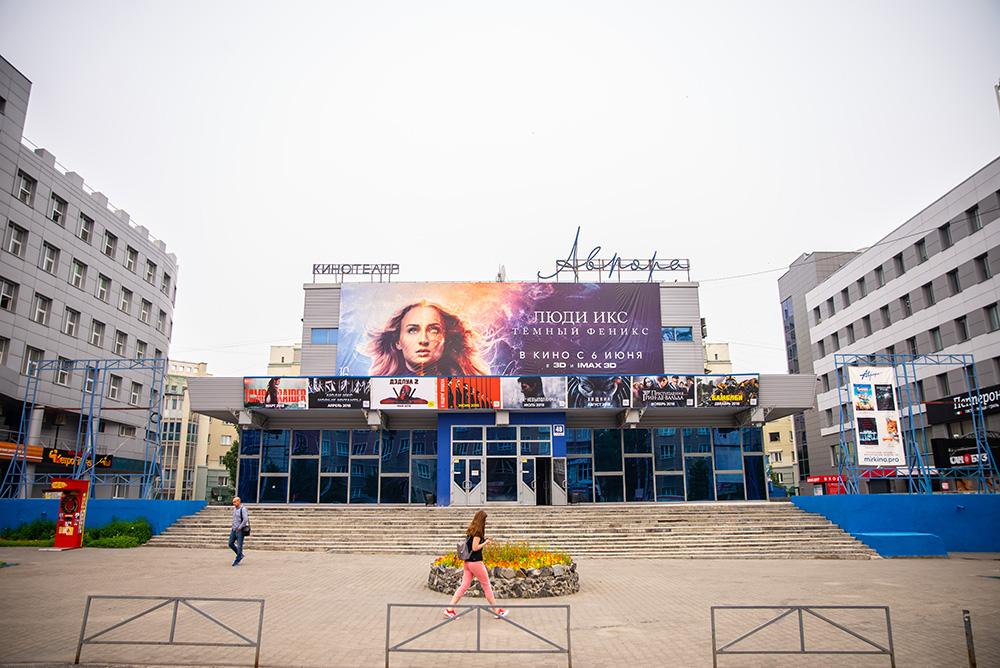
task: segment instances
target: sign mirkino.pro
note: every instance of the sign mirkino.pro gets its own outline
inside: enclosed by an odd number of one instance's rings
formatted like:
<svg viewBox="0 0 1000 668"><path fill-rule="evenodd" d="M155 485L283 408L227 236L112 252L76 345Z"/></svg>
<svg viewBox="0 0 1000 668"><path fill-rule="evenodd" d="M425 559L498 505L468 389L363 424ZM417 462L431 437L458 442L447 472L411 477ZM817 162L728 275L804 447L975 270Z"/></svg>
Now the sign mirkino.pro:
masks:
<svg viewBox="0 0 1000 668"><path fill-rule="evenodd" d="M895 398L896 381L894 368L890 366L852 366L848 368L850 397L853 407L857 458L859 466L906 466L906 459L902 443L901 422Z"/></svg>

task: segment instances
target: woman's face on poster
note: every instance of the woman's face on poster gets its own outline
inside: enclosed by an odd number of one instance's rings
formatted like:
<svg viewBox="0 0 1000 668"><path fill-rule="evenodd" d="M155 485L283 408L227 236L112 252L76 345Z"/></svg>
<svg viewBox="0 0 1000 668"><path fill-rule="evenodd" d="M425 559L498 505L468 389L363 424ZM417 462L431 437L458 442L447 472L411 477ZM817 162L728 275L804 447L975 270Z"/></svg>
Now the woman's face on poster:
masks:
<svg viewBox="0 0 1000 668"><path fill-rule="evenodd" d="M429 306L418 306L408 311L401 322L399 339L396 346L402 353L407 366L412 371L416 371L439 362L443 354L445 341L445 331L443 319L437 309Z"/></svg>

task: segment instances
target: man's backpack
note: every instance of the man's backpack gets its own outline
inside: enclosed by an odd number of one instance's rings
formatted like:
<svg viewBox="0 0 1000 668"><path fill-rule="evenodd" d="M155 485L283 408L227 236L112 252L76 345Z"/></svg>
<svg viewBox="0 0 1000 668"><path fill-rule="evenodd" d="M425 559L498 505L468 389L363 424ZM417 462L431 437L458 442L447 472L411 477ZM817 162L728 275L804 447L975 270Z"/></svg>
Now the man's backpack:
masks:
<svg viewBox="0 0 1000 668"><path fill-rule="evenodd" d="M458 558L463 561L468 561L471 557L471 541L469 537L466 537L457 544L456 551Z"/></svg>

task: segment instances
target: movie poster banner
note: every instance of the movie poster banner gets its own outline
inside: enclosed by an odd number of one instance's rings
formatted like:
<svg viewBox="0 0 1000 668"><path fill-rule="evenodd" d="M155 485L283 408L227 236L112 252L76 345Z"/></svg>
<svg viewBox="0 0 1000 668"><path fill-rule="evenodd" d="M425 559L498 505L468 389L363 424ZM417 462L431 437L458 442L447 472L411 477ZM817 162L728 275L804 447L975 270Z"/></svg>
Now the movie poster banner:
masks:
<svg viewBox="0 0 1000 668"><path fill-rule="evenodd" d="M310 409L321 408L350 409L366 409L370 407L370 379L355 377L313 377L309 379L308 404Z"/></svg>
<svg viewBox="0 0 1000 668"><path fill-rule="evenodd" d="M629 376L569 376L568 381L568 408L625 408L630 407L630 389Z"/></svg>
<svg viewBox="0 0 1000 668"><path fill-rule="evenodd" d="M494 377L447 377L438 379L437 395L439 409L499 409L501 405L501 385L500 378Z"/></svg>
<svg viewBox="0 0 1000 668"><path fill-rule="evenodd" d="M656 283L587 284L577 283L459 283L343 284L341 291L338 349L338 372L343 375L369 376L490 376L553 375L585 373L656 373L663 369L659 289Z"/></svg>
<svg viewBox="0 0 1000 668"><path fill-rule="evenodd" d="M437 408L437 378L419 377L381 378L371 378L371 409L386 410L424 410Z"/></svg>
<svg viewBox="0 0 1000 668"><path fill-rule="evenodd" d="M290 409L308 409L308 389L309 379L302 377L244 377L244 408Z"/></svg>
<svg viewBox="0 0 1000 668"><path fill-rule="evenodd" d="M730 374L726 375L717 375L697 376L696 405L700 407L750 407L757 406L759 397L759 376L755 374Z"/></svg>
<svg viewBox="0 0 1000 668"><path fill-rule="evenodd" d="M638 408L691 407L695 406L695 390L696 384L694 376L664 375L656 376L632 376L632 407Z"/></svg>
<svg viewBox="0 0 1000 668"><path fill-rule="evenodd" d="M522 376L517 378L507 377L501 378L502 408L507 409L567 409L567 378L554 376Z"/></svg>
<svg viewBox="0 0 1000 668"><path fill-rule="evenodd" d="M902 443L899 412L895 399L896 378L894 368L890 366L852 366L848 368L849 374L849 395L853 405L854 413L858 465L863 466L906 466L906 459Z"/></svg>

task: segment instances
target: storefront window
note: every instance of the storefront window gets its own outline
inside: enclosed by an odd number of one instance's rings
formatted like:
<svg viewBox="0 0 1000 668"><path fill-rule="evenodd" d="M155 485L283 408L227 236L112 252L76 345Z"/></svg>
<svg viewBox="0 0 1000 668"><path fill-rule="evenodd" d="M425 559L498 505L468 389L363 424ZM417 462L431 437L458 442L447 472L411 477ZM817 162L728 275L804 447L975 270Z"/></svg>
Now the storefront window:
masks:
<svg viewBox="0 0 1000 668"><path fill-rule="evenodd" d="M656 471L681 471L683 466L681 452L681 437L680 430L675 428L662 428L653 430L653 448L655 459Z"/></svg>
<svg viewBox="0 0 1000 668"><path fill-rule="evenodd" d="M482 442L461 443L453 442L452 446L453 456L482 456Z"/></svg>
<svg viewBox="0 0 1000 668"><path fill-rule="evenodd" d="M651 457L626 457L625 462L625 501L647 502L655 500L653 481L653 463Z"/></svg>
<svg viewBox="0 0 1000 668"><path fill-rule="evenodd" d="M743 475L740 473L716 473L717 500L721 501L738 500L744 500L744 488Z"/></svg>
<svg viewBox="0 0 1000 668"><path fill-rule="evenodd" d="M260 484L260 494L259 503L286 503L288 499L288 476L262 476Z"/></svg>
<svg viewBox="0 0 1000 668"><path fill-rule="evenodd" d="M402 476L382 476L380 483L380 503L393 503L400 504L407 503L409 478Z"/></svg>
<svg viewBox="0 0 1000 668"><path fill-rule="evenodd" d="M686 428L683 430L684 448L684 453L711 453L710 430L707 428Z"/></svg>
<svg viewBox="0 0 1000 668"><path fill-rule="evenodd" d="M258 455L260 451L261 433L259 429L243 429L240 441L239 451L241 455Z"/></svg>
<svg viewBox="0 0 1000 668"><path fill-rule="evenodd" d="M325 473L349 473L349 432L345 430L324 430L322 434L321 447L321 471Z"/></svg>
<svg viewBox="0 0 1000 668"><path fill-rule="evenodd" d="M568 455L589 455L592 453L591 446L591 430L587 429L568 429L566 435L566 450Z"/></svg>
<svg viewBox="0 0 1000 668"><path fill-rule="evenodd" d="M742 455L739 445L720 445L716 444L714 451L715 466L716 470L732 470L741 471Z"/></svg>
<svg viewBox="0 0 1000 668"><path fill-rule="evenodd" d="M647 429L629 429L623 431L624 452L627 454L646 454L651 453L651 431Z"/></svg>
<svg viewBox="0 0 1000 668"><path fill-rule="evenodd" d="M409 431L386 430L382 432L382 473L407 473L409 469Z"/></svg>
<svg viewBox="0 0 1000 668"><path fill-rule="evenodd" d="M332 503L343 504L347 503L348 491L348 482L349 478L346 476L325 476L320 478L320 503Z"/></svg>
<svg viewBox="0 0 1000 668"><path fill-rule="evenodd" d="M743 448L745 452L763 452L763 447L762 430L759 428L742 428Z"/></svg>
<svg viewBox="0 0 1000 668"><path fill-rule="evenodd" d="M239 478L237 488L237 494L244 503L256 503L258 494L259 460L255 457L251 458L241 458L239 464Z"/></svg>
<svg viewBox="0 0 1000 668"><path fill-rule="evenodd" d="M663 502L676 502L685 500L684 491L684 480L682 475L656 475L656 501Z"/></svg>
<svg viewBox="0 0 1000 668"><path fill-rule="evenodd" d="M687 501L703 501L715 499L714 482L711 457L686 457L685 462Z"/></svg>
<svg viewBox="0 0 1000 668"><path fill-rule="evenodd" d="M267 430L262 433L262 473L288 473L289 441L290 434L288 430ZM263 497L263 487L260 495Z"/></svg>
<svg viewBox="0 0 1000 668"><path fill-rule="evenodd" d="M735 428L731 429L727 428L717 428L712 430L713 432L713 441L716 446L723 445L731 445L740 446L740 430Z"/></svg>
<svg viewBox="0 0 1000 668"><path fill-rule="evenodd" d="M488 442L486 448L487 456L517 456L517 442Z"/></svg>
<svg viewBox="0 0 1000 668"><path fill-rule="evenodd" d="M293 459L291 465L289 503L317 503L318 468L319 462L315 459Z"/></svg>
<svg viewBox="0 0 1000 668"><path fill-rule="evenodd" d="M592 458L568 458L567 466L568 493L578 502L593 502L593 469Z"/></svg>
<svg viewBox="0 0 1000 668"><path fill-rule="evenodd" d="M551 440L551 427L547 426L527 427L522 426L520 429L520 436L521 440L529 440L533 441L546 440Z"/></svg>
<svg viewBox="0 0 1000 668"><path fill-rule="evenodd" d="M622 471L622 456L621 431L616 429L594 430L595 467L597 472Z"/></svg>
<svg viewBox="0 0 1000 668"><path fill-rule="evenodd" d="M366 430L352 430L351 435L352 446L351 451L352 456L377 456L379 453L379 432Z"/></svg>
<svg viewBox="0 0 1000 668"><path fill-rule="evenodd" d="M624 502L624 492L622 474L617 475L599 475L595 476L595 490L597 502Z"/></svg>
<svg viewBox="0 0 1000 668"><path fill-rule="evenodd" d="M426 494L436 495L437 460L432 458L414 458L411 462L411 502L416 503L426 503Z"/></svg>
<svg viewBox="0 0 1000 668"><path fill-rule="evenodd" d="M318 455L320 446L320 431L316 430L294 430L292 437L292 455L300 455L304 456L313 455Z"/></svg>
<svg viewBox="0 0 1000 668"><path fill-rule="evenodd" d="M437 430L414 430L411 437L412 445L412 455L437 455Z"/></svg>
<svg viewBox="0 0 1000 668"><path fill-rule="evenodd" d="M351 463L350 490L350 503L378 503L378 459L354 459Z"/></svg>
<svg viewBox="0 0 1000 668"><path fill-rule="evenodd" d="M487 500L492 502L517 501L517 458L486 458L486 477L487 483L486 492Z"/></svg>
<svg viewBox="0 0 1000 668"><path fill-rule="evenodd" d="M744 472L746 488L746 496L747 500L767 500L764 460L764 456L746 456L744 459Z"/></svg>
<svg viewBox="0 0 1000 668"><path fill-rule="evenodd" d="M551 456L551 443L547 441L543 442L527 442L521 441L521 454L526 455Z"/></svg>
<svg viewBox="0 0 1000 668"><path fill-rule="evenodd" d="M483 427L466 427L454 426L452 429L452 441L481 441L483 438Z"/></svg>
<svg viewBox="0 0 1000 668"><path fill-rule="evenodd" d="M517 441L517 427L505 426L507 427L486 427L486 441Z"/></svg>

